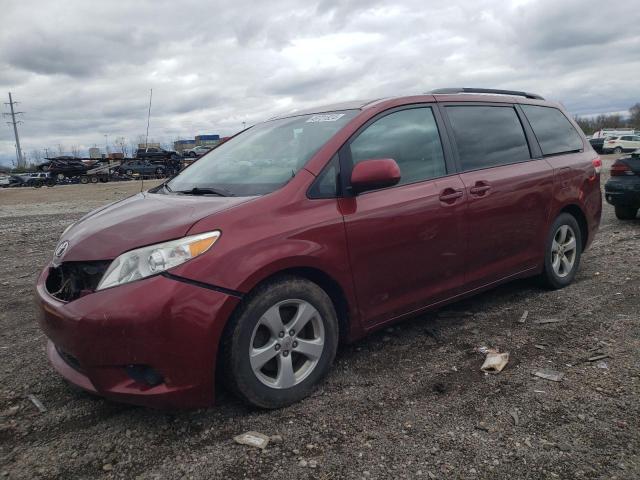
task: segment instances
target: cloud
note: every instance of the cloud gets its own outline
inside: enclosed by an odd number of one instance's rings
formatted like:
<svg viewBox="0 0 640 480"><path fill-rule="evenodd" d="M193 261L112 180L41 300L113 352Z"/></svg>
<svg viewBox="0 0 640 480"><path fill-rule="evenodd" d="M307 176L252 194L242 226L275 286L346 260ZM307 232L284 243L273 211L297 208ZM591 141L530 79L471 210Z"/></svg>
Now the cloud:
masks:
<svg viewBox="0 0 640 480"><path fill-rule="evenodd" d="M271 2L191 0L97 1L85 0L4 2L0 35L0 95L10 90L22 104L21 142L26 152L58 145L89 147L122 135L133 142L145 131L149 89L154 88L150 137L167 142L204 133L232 134L242 127L287 111L346 100L418 93L443 86L475 86L529 90L562 102L575 115L625 110L640 99L640 37L634 15L618 15L615 22L605 21L606 12L596 0L533 0L475 1L451 0L445 3L421 0L311 0L307 2L280 0ZM3 126L0 130L0 162L8 163L15 155L12 129Z"/></svg>

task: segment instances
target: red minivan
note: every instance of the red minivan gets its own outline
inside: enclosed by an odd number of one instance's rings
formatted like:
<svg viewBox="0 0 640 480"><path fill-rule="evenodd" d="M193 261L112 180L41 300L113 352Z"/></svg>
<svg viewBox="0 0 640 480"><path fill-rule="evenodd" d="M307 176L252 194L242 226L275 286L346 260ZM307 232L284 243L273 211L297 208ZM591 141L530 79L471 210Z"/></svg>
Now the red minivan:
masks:
<svg viewBox="0 0 640 480"><path fill-rule="evenodd" d="M112 399L158 407L199 407L213 404L215 379L222 379L243 401L264 408L282 407L306 397L330 369L339 341L352 341L382 327L517 278L539 276L550 288L562 288L574 280L582 252L593 241L601 216L600 161L570 116L559 106L530 93L479 89L441 89L424 95L339 104L272 119L243 131L161 186L93 211L65 230L50 262L37 281L37 299L51 363L69 382Z"/></svg>

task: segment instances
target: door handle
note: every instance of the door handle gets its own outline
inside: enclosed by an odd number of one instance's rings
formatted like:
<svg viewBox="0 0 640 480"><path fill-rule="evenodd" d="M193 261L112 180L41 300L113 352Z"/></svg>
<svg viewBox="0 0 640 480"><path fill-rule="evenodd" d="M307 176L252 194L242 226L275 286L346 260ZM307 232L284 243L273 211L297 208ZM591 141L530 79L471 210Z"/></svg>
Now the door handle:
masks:
<svg viewBox="0 0 640 480"><path fill-rule="evenodd" d="M481 196L483 195L491 189L491 187L488 183L484 182L476 182L476 183L471 189L470 187L470 192L472 195Z"/></svg>
<svg viewBox="0 0 640 480"><path fill-rule="evenodd" d="M463 197L464 194L462 190L455 189L451 188L445 188L441 193L439 198L442 202L450 204L454 203L457 199Z"/></svg>

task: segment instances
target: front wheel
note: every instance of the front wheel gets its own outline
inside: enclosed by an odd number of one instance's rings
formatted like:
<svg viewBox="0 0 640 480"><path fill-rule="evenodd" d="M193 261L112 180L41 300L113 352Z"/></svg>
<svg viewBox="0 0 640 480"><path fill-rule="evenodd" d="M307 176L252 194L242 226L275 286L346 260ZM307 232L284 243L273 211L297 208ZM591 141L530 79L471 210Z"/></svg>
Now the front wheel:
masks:
<svg viewBox="0 0 640 480"><path fill-rule="evenodd" d="M615 214L618 219L623 220L631 220L635 219L637 215L638 209L637 207L627 206L615 206Z"/></svg>
<svg viewBox="0 0 640 480"><path fill-rule="evenodd" d="M301 400L311 394L316 385L328 372L336 354L338 339L338 324L335 310L330 298L318 285L303 278L288 276L264 284L251 293L228 324L222 349L222 369L229 387L248 404L263 408L280 408Z"/></svg>
<svg viewBox="0 0 640 480"><path fill-rule="evenodd" d="M617 147L612 151L616 154L620 154L624 151L623 150L621 147Z"/></svg>
<svg viewBox="0 0 640 480"><path fill-rule="evenodd" d="M556 219L551 227L547 239L545 249L544 269L541 278L546 287L557 289L563 288L571 283L575 277L578 268L581 256L582 244L581 231L575 217L567 213L562 213Z"/></svg>

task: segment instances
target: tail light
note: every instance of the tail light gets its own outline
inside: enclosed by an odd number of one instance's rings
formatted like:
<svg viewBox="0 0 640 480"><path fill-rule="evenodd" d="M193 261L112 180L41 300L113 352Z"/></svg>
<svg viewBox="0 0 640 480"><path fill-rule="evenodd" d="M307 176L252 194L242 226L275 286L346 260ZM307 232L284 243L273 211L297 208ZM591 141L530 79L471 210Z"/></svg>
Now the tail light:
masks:
<svg viewBox="0 0 640 480"><path fill-rule="evenodd" d="M624 162L620 161L616 161L611 168L611 176L618 176L635 175L635 172Z"/></svg>
<svg viewBox="0 0 640 480"><path fill-rule="evenodd" d="M601 157L597 157L592 160L592 164L595 170L596 174L600 174L601 169L602 165L602 162L600 158Z"/></svg>
<svg viewBox="0 0 640 480"><path fill-rule="evenodd" d="M615 140L607 140L606 143L610 144L615 143Z"/></svg>

